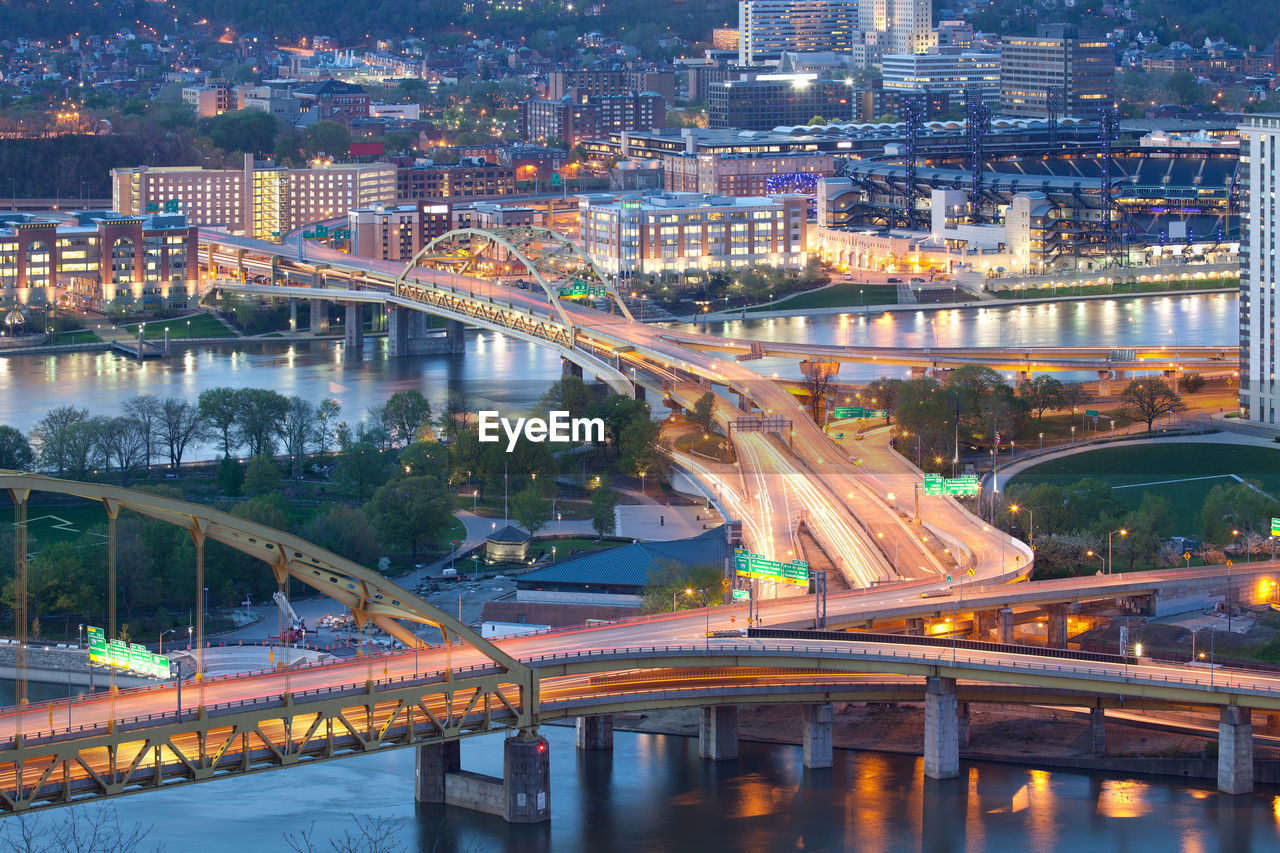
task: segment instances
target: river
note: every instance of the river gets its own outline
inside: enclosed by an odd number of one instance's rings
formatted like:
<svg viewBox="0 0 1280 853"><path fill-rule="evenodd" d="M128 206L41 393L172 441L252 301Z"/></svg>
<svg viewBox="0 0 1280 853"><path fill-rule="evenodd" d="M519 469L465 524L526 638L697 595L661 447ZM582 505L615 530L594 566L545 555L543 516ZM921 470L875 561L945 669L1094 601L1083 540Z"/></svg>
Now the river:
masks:
<svg viewBox="0 0 1280 853"><path fill-rule="evenodd" d="M200 348L175 347L173 357L141 363L107 352L0 358L0 421L27 432L48 409L67 404L85 407L93 414L116 415L125 401L139 394L194 397L205 389L218 386L270 388L316 402L330 396L342 404L342 419L358 420L366 410L401 389L418 388L439 408L451 390L466 391L476 408L488 406L506 412L525 412L561 373L560 358L549 350L489 332L469 333L466 354L387 358L385 338L370 341L360 359L344 359L340 341L250 342ZM1236 344L1238 340L1238 297L1233 294L1190 294L1183 296L1109 299L1027 305L1004 305L769 319L734 320L708 324L709 333L783 341L884 346L992 346L1073 345ZM797 362L765 359L751 365L767 375L799 377ZM871 365L844 365L841 380L869 380L885 372ZM211 456L216 448L210 443L195 453L195 458ZM672 328L692 330L691 324L672 324Z"/></svg>
<svg viewBox="0 0 1280 853"><path fill-rule="evenodd" d="M289 851L286 836L313 829L317 849L329 850L329 841L356 829L353 815L370 822L400 849L432 852L595 853L697 853L775 851L1064 851L1272 851L1280 847L1280 799L1274 790L1236 797L1220 796L1212 787L1173 780L964 762L960 778L939 782L923 778L921 758L837 750L831 770L805 771L799 746L741 743L739 761L715 763L699 760L697 738L617 732L613 753L576 751L572 728L543 727L550 741L552 821L539 826L509 826L499 819L459 809L414 806L414 750L405 749L154 792L85 807L90 813L113 808L124 823L151 826L148 844L170 851ZM500 775L502 739L497 735L463 740L462 763L467 770ZM13 832L11 818L0 829Z"/></svg>

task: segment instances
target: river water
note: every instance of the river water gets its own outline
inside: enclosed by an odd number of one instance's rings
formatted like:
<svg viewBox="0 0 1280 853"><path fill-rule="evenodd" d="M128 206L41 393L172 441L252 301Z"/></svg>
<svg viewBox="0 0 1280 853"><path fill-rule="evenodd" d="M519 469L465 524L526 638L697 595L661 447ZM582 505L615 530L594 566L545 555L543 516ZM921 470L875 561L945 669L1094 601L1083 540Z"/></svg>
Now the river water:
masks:
<svg viewBox="0 0 1280 853"><path fill-rule="evenodd" d="M737 762L713 763L699 759L697 738L616 733L613 753L579 753L570 728L543 727L550 741L552 821L540 826L509 826L495 817L437 806L414 808L414 750L405 749L155 792L85 807L90 813L114 808L123 822L151 826L148 844L170 851L289 851L286 835L313 829L318 850L356 826L353 816L375 823L400 850L553 853L695 853L789 851L1037 851L1228 851L1236 853L1280 850L1280 798L1275 790L1236 797L1220 795L1210 787L1165 780L965 762L959 778L940 782L923 778L921 758L837 750L832 770L804 771L800 747L742 742ZM502 755L500 735L463 740L463 768L500 776Z"/></svg>
<svg viewBox="0 0 1280 853"><path fill-rule="evenodd" d="M561 374L559 357L547 349L487 332L469 334L466 355L439 355L389 359L385 340L370 340L360 359L345 359L340 341L252 342L203 348L176 348L172 358L139 363L108 352L0 358L0 421L26 431L49 409L66 404L88 408L91 414L115 415L126 400L140 394L194 397L207 388L221 386L270 388L316 402L329 396L341 402L343 419L357 421L368 407L381 402L396 391L417 387L439 408L450 390L466 391L475 406L522 414ZM1233 294L1192 294L1180 296L1020 305L728 321L710 324L706 331L716 334L783 341L884 346L1002 346L1067 345L1142 346L1164 344L1236 344L1238 340L1238 298ZM767 375L798 377L797 362L763 359L750 365ZM869 380L886 372L871 365L843 365L841 380ZM195 452L195 459L214 455L213 443ZM673 328L693 329L689 324L673 324Z"/></svg>
<svg viewBox="0 0 1280 853"><path fill-rule="evenodd" d="M553 819L548 827L512 827L485 815L413 805L413 751L402 750L157 792L87 807L116 809L123 820L151 825L150 842L171 851L290 850L284 834L314 829L319 849L354 826L352 814L374 820L407 849L450 851L839 851L1125 850L1246 851L1280 850L1280 790L1233 798L1220 796L1210 786L1069 771L1044 771L994 764L965 764L961 779L938 783L924 780L919 758L839 751L832 771L804 772L799 747L743 743L739 762L715 764L698 759L696 738L618 733L613 754L577 753L570 728L548 727L553 767ZM268 342L178 351L171 359L140 364L105 352L0 359L0 421L28 431L45 410L64 404L84 406L94 414L115 414L124 401L139 394L194 397L209 386L264 387L316 401L331 396L342 402L344 419L354 419L399 389L418 388L439 406L450 389L465 390L475 407L526 410L560 374L559 358L544 349L485 332L469 336L466 355L387 359L384 341L371 342L360 359L344 360L341 344L332 342ZM1235 344L1238 338L1235 295L1200 295L711 323L711 333L787 341L888 346L964 346ZM463 741L464 768L494 774L501 772L501 738L490 736ZM795 363L754 362L764 372L794 377ZM845 366L840 378L873 379L875 368ZM36 702L65 693L65 687L32 685Z"/></svg>

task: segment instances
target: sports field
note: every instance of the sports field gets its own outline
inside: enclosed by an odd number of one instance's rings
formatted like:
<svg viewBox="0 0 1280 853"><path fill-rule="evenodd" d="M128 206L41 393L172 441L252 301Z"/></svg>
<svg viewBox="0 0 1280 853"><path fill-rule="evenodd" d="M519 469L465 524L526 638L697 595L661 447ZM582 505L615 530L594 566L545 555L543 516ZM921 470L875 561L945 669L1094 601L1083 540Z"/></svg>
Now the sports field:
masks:
<svg viewBox="0 0 1280 853"><path fill-rule="evenodd" d="M1063 486L1088 477L1111 484L1114 497L1130 508L1137 508L1144 492L1155 492L1169 501L1178 526L1190 530L1198 528L1200 509L1207 494L1216 484L1231 485L1240 478L1256 482L1270 495L1280 495L1280 450L1248 445L1172 442L1140 445L1122 445L1074 455L1036 465L1015 476L1011 484L1024 485L1045 482Z"/></svg>

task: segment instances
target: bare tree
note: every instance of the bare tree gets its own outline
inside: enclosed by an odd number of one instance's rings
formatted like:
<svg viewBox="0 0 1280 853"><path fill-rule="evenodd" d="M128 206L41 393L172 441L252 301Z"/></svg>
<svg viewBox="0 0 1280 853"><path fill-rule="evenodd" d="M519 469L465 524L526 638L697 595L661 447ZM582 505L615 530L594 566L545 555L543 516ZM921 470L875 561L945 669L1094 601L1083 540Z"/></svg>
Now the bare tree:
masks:
<svg viewBox="0 0 1280 853"><path fill-rule="evenodd" d="M1149 432L1152 428L1154 420L1167 413L1181 412L1187 408L1181 397L1163 378L1149 376L1132 380L1122 393L1121 401L1135 419L1146 421Z"/></svg>
<svg viewBox="0 0 1280 853"><path fill-rule="evenodd" d="M158 439L158 428L162 415L162 405L159 399L152 395L141 395L126 402L123 408L125 415L137 422L143 440L145 457L144 464L149 466L155 455L155 446Z"/></svg>
<svg viewBox="0 0 1280 853"><path fill-rule="evenodd" d="M181 466L183 456L188 446L198 439L203 430L198 404L178 398L166 398L163 403L157 432L159 440L167 446L170 465L175 470Z"/></svg>
<svg viewBox="0 0 1280 853"><path fill-rule="evenodd" d="M306 455L310 440L314 434L315 408L307 401L295 395L289 399L289 406L280 430L291 461L291 475L297 478L305 468Z"/></svg>
<svg viewBox="0 0 1280 853"><path fill-rule="evenodd" d="M92 419L98 427L96 437L101 457L105 460L108 470L113 464L120 473L122 485L128 485L131 472L143 462L146 447L141 425L132 417L118 417L109 419L99 418Z"/></svg>
<svg viewBox="0 0 1280 853"><path fill-rule="evenodd" d="M141 853L152 827L136 823L129 825L122 822L116 808L108 806L70 806L53 813L21 813L4 822L0 837L0 853Z"/></svg>
<svg viewBox="0 0 1280 853"><path fill-rule="evenodd" d="M46 413L31 430L30 441L41 469L60 477L64 476L75 460L73 433L75 427L88 420L88 410L67 405L55 408Z"/></svg>
<svg viewBox="0 0 1280 853"><path fill-rule="evenodd" d="M801 362L801 368L804 376L803 387L809 396L811 414L815 421L820 421L826 400L834 390L833 378L838 364L819 362Z"/></svg>

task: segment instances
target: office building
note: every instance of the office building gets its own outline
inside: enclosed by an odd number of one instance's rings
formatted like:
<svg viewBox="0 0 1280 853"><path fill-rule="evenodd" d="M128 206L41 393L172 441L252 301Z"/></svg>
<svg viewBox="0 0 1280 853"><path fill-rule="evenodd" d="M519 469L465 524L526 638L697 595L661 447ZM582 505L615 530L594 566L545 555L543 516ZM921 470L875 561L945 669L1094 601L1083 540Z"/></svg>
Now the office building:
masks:
<svg viewBox="0 0 1280 853"><path fill-rule="evenodd" d="M575 88L558 100L531 100L520 103L518 113L518 125L521 135L528 140L559 140L565 147L572 148L584 140L606 135L612 131L647 130L666 127L666 100L655 92L631 92L615 95L591 95Z"/></svg>
<svg viewBox="0 0 1280 853"><path fill-rule="evenodd" d="M883 57L882 70L883 91L899 95L945 92L955 104L962 102L965 89L973 88L979 91L984 101L994 103L1000 99L1001 56L997 53L963 51L958 48L939 48L931 52L910 54L891 54Z"/></svg>
<svg viewBox="0 0 1280 853"><path fill-rule="evenodd" d="M182 89L182 101L192 108L197 117L203 118L214 117L223 113L237 108L232 92L225 83L214 83L216 84L187 87Z"/></svg>
<svg viewBox="0 0 1280 853"><path fill-rule="evenodd" d="M806 240L807 196L800 195L736 198L695 193L664 193L647 195L585 195L580 197L580 246L605 273L627 276L693 269L731 269L755 265L800 266L807 262Z"/></svg>
<svg viewBox="0 0 1280 853"><path fill-rule="evenodd" d="M516 166L490 163L483 157L463 157L458 164L446 165L427 162L396 169L396 196L402 200L433 199L461 199L508 195L515 192Z"/></svg>
<svg viewBox="0 0 1280 853"><path fill-rule="evenodd" d="M547 100L558 100L576 91L579 97L583 95L591 97L624 95L630 92L654 92L663 96L667 104L673 103L675 99L675 72L671 70L652 70L625 68L589 68L583 69L551 71L548 76Z"/></svg>
<svg viewBox="0 0 1280 853"><path fill-rule="evenodd" d="M164 214L125 217L114 211L82 211L69 214L0 213L0 310L43 308L56 303L80 311L86 310L184 308L195 306L198 267L196 231L182 215Z"/></svg>
<svg viewBox="0 0 1280 853"><path fill-rule="evenodd" d="M1280 220L1280 204L1277 200L1277 188L1280 183L1280 114L1255 114L1244 116L1240 128L1240 182L1244 189L1240 261L1241 265L1239 314L1240 322L1239 405L1243 419L1272 426L1276 425L1277 397L1276 379L1280 358L1277 354L1277 284L1280 280L1275 249L1275 238Z"/></svg>
<svg viewBox="0 0 1280 853"><path fill-rule="evenodd" d="M762 196L788 192L815 192L818 179L835 175L835 158L831 153L809 152L800 153L710 154L688 154L684 152L662 156L663 184L668 192L690 192L737 197Z"/></svg>
<svg viewBox="0 0 1280 853"><path fill-rule="evenodd" d="M396 168L389 163L345 164L322 163L301 169L288 169L257 161L247 153L241 169L205 169L198 167L154 167L142 166L112 170L113 207L124 216L139 216L159 212L184 214L194 226L223 226L232 232L269 240L278 239L286 232L317 221L345 216L350 209L396 201Z"/></svg>
<svg viewBox="0 0 1280 853"><path fill-rule="evenodd" d="M830 121L848 121L851 117L851 88L845 81L818 79L816 74L761 74L745 80L729 81L711 86L709 92L709 122L711 128L737 128L749 130L770 130L777 126L807 124L815 115Z"/></svg>
<svg viewBox="0 0 1280 853"><path fill-rule="evenodd" d="M350 252L356 256L386 260L409 260L434 238L448 232L452 228L451 205L441 202L428 202L420 200L414 203L394 205L383 204L348 211L348 226L351 236Z"/></svg>
<svg viewBox="0 0 1280 853"><path fill-rule="evenodd" d="M742 0L739 4L740 63L748 65L771 59L777 60L784 51L799 52L830 51L848 53L852 51L858 19L858 4L856 0Z"/></svg>
<svg viewBox="0 0 1280 853"><path fill-rule="evenodd" d="M1061 24L1039 25L1035 36L1005 36L1002 45L1000 111L1006 115L1021 117L1043 117L1049 114L1049 98L1055 97L1059 116L1094 117L1098 108L1110 106L1115 99L1115 52L1107 40L1099 38L1081 39L1075 27Z"/></svg>

